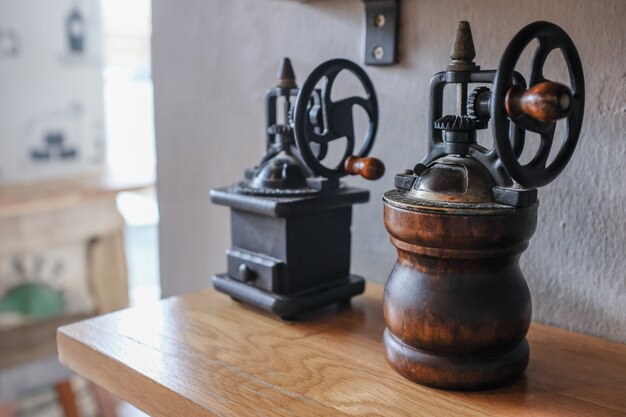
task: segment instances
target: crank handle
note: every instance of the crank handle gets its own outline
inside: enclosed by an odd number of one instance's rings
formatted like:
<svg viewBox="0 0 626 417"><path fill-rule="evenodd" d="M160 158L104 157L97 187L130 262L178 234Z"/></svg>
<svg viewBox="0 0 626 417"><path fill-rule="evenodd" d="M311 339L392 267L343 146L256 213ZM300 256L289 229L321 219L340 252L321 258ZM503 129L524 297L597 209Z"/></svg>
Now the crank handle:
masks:
<svg viewBox="0 0 626 417"><path fill-rule="evenodd" d="M542 122L554 121L563 118L567 116L572 106L572 95L571 91L567 86L553 82L543 82L535 85L532 88L525 90L518 86L514 86L509 89L505 98L505 108L508 115L514 120L520 116L527 115Z"/></svg>
<svg viewBox="0 0 626 417"><path fill-rule="evenodd" d="M385 169L383 162L378 159L370 157L361 158L353 156L349 156L344 163L344 168L347 173L353 175L360 175L364 178L370 180L376 180L380 178L384 175Z"/></svg>

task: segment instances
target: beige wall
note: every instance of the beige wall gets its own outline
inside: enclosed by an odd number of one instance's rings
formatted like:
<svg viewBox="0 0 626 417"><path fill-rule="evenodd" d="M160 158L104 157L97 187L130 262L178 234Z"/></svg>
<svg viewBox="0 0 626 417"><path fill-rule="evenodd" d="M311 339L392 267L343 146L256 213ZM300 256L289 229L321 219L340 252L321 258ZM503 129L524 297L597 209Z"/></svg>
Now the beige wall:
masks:
<svg viewBox="0 0 626 417"><path fill-rule="evenodd" d="M373 153L385 161L389 172L375 184L352 178L349 182L371 188L372 202L356 207L353 226L353 271L372 281L384 282L396 258L382 223L381 193L393 187L393 174L418 162L425 152L429 78L445 66L456 20L470 20L477 49L477 62L484 68L494 68L511 37L528 22L545 19L561 25L577 43L586 73L587 105L581 143L568 168L555 182L540 190L540 218L538 230L521 262L534 299L534 319L626 342L626 163L626 1L602 1L501 1L403 0L399 66L367 69L378 91L381 112L378 141ZM161 266L164 294L169 295L209 286L211 274L225 270L225 251L229 246L229 210L211 204L207 194L209 188L226 185L241 178L244 168L256 164L263 150L263 94L272 85L280 56L291 56L297 74L303 76L324 60L340 56L362 63L363 3L359 0L302 2L269 0L153 0L153 45L159 189L161 216Z"/></svg>

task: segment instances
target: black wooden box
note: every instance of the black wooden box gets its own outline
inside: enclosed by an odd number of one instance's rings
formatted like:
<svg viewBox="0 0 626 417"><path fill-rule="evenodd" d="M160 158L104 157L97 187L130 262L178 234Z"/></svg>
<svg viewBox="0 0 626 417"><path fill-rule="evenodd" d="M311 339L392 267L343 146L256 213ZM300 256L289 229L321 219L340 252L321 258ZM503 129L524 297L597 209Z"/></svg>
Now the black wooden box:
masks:
<svg viewBox="0 0 626 417"><path fill-rule="evenodd" d="M364 279L350 274L350 256L352 205L369 201L369 191L345 186L337 190L301 196L279 197L257 196L238 193L232 188L211 189L211 198L214 203L231 207L231 228L232 246L227 253L228 272L213 277L213 283L216 289L229 295L235 299L269 311L286 320L329 304L347 301L353 296L364 292Z"/></svg>

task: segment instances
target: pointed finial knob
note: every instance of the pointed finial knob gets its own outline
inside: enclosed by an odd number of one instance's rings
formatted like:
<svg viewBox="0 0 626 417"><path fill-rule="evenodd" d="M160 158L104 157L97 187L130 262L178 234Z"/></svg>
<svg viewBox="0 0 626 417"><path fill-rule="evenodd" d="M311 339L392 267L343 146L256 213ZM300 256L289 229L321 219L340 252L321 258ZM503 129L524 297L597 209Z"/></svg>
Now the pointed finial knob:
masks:
<svg viewBox="0 0 626 417"><path fill-rule="evenodd" d="M449 71L474 71L480 68L476 65L473 60L476 56L473 39L469 22L465 21L460 21L458 24L450 56L452 62L445 68Z"/></svg>
<svg viewBox="0 0 626 417"><path fill-rule="evenodd" d="M289 58L285 57L282 62L277 75L278 82L277 86L278 88L289 89L297 88L295 74Z"/></svg>

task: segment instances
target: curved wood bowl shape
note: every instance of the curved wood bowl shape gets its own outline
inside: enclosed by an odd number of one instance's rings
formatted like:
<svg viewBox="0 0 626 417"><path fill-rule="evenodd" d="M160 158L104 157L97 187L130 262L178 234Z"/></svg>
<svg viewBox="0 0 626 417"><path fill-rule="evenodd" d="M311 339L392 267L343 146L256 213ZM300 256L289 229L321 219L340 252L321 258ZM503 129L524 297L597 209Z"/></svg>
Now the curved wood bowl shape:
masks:
<svg viewBox="0 0 626 417"><path fill-rule="evenodd" d="M385 329L384 340L387 362L404 377L421 384L446 389L479 389L497 386L510 382L523 373L528 363L529 348L525 338L531 319L531 300L528 288L519 266L519 258L536 229L538 204L520 209L496 207L492 210L450 209L418 211L395 207L385 200L385 224L399 256L385 287L384 302Z"/></svg>

